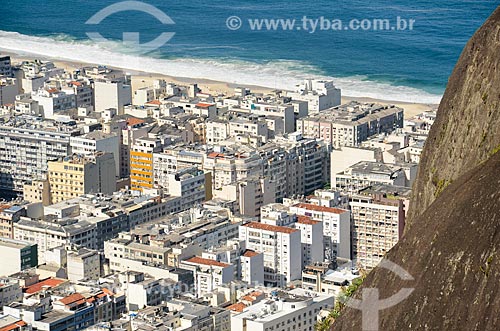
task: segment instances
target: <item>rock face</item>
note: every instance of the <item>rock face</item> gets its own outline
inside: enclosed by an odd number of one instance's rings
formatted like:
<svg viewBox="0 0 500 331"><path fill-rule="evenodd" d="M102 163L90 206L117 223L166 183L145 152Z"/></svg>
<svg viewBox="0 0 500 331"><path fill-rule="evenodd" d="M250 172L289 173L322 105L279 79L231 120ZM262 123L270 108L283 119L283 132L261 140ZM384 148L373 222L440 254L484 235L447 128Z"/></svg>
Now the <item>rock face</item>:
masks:
<svg viewBox="0 0 500 331"><path fill-rule="evenodd" d="M387 259L401 266L413 276L414 280L403 280L390 271L378 267L368 275L355 297L360 298L365 288L379 288L381 299L390 297L403 288L415 288L409 297L397 305L381 311L379 315L379 330L455 330L473 331L500 330L500 151L484 163L455 180L415 222L404 237L387 255ZM347 308L335 323L333 330L351 331L362 330L361 311Z"/></svg>
<svg viewBox="0 0 500 331"><path fill-rule="evenodd" d="M448 184L489 157L495 149L500 148L500 6L476 33L467 44L450 78L437 114L437 118L431 130L422 155L416 180L414 185L407 225L408 230L418 215L422 214Z"/></svg>
<svg viewBox="0 0 500 331"><path fill-rule="evenodd" d="M466 46L451 76L434 125L424 149L410 205L410 219L404 237L385 257L400 266L413 276L414 280L402 280L392 272L378 267L371 272L355 295L360 300L364 291L370 288L379 289L381 299L390 297L403 288L415 288L407 298L396 305L379 312L378 330L500 330L500 9L497 9ZM359 310L347 308L333 326L334 331L362 330L362 316Z"/></svg>

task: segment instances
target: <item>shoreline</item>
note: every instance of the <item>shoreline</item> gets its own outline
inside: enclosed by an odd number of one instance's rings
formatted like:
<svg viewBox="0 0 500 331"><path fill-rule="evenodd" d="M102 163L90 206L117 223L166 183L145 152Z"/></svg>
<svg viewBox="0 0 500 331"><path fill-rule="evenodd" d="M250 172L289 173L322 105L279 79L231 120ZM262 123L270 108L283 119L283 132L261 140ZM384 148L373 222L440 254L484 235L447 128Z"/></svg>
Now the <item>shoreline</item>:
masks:
<svg viewBox="0 0 500 331"><path fill-rule="evenodd" d="M161 79L180 85L185 85L197 83L202 92L206 92L215 95L225 94L226 95L233 95L235 87L241 86L249 88L254 93L261 93L265 94L271 92L276 89L266 87L253 85L232 83L203 78L199 79L195 78L177 77L151 72L147 72L127 69L114 66L106 66L112 69L124 71L131 74L132 86L133 91L140 88L152 85L152 80ZM364 103L375 103L395 105L404 109L405 116L406 120L426 111L437 109L438 104L418 103L407 102L365 97L355 97L342 95L342 103L346 103L354 100ZM79 62L77 61L53 58L34 54L20 54L10 51L2 51L2 53L11 57L13 63L30 60L38 59L52 62L58 67L63 68L67 71L71 71L86 66L91 66L100 65L97 63Z"/></svg>

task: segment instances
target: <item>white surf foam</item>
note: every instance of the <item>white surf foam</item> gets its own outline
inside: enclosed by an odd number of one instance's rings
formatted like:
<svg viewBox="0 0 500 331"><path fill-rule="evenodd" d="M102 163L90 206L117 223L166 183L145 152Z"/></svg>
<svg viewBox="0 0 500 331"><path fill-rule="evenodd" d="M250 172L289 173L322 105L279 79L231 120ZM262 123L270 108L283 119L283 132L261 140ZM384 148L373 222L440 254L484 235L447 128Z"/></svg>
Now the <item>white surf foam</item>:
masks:
<svg viewBox="0 0 500 331"><path fill-rule="evenodd" d="M110 42L103 44L97 44L91 41L77 41L68 36L61 35L50 38L24 35L16 32L0 31L0 48L11 52L23 54L33 54L50 58L100 64L134 70L187 78L208 79L231 83L253 85L275 88L292 90L298 83L307 78L315 78L332 79L338 87L342 89L343 95L355 97L367 97L387 100L422 103L439 103L441 96L407 86L399 86L368 80L364 76L341 77L333 77L323 76L313 66L297 61L290 61L284 60L261 63L227 59L216 60L204 59L162 59L132 54L118 42Z"/></svg>

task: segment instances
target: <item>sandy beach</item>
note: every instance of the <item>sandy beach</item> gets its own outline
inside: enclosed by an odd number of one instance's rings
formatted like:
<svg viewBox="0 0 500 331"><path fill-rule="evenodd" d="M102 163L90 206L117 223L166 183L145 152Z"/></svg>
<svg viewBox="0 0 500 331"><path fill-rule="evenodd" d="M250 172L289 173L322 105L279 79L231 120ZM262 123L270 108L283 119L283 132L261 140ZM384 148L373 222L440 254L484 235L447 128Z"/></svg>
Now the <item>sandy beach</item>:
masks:
<svg viewBox="0 0 500 331"><path fill-rule="evenodd" d="M161 79L181 85L197 83L199 88L204 92L216 95L233 95L235 87L240 86L237 84L207 79L195 79L183 77L176 77L160 74L136 71L120 68L108 67L123 70L131 74L132 80L132 87L133 91L141 87L152 86L153 80ZM405 118L411 118L420 113L438 108L438 104L414 103L404 102L370 98L366 97L358 97L342 96L342 102L345 103L355 100L361 102L368 102L395 105L404 109L405 113ZM98 65L94 63L85 63L55 59L52 59L34 55L32 56L21 56L7 52L5 53L11 56L14 63L28 60L39 59L52 61L58 67L64 68L68 72L85 66ZM244 86L251 89L255 93L269 93L273 89L260 86L249 85L245 84Z"/></svg>

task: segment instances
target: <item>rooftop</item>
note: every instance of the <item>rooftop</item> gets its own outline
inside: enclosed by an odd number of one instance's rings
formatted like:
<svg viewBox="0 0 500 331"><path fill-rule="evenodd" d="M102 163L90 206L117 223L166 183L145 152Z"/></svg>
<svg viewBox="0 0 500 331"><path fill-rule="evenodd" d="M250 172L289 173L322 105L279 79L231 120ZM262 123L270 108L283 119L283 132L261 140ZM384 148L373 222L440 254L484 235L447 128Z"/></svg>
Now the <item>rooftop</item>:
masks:
<svg viewBox="0 0 500 331"><path fill-rule="evenodd" d="M251 222L246 224L242 226L257 229L264 230L268 231L284 233L288 234L299 231L296 229L280 226L270 225L257 222Z"/></svg>
<svg viewBox="0 0 500 331"><path fill-rule="evenodd" d="M25 291L25 293L30 294L36 293L44 289L45 288L51 288L56 287L60 285L66 281L62 279L53 278L49 278L27 287Z"/></svg>
<svg viewBox="0 0 500 331"><path fill-rule="evenodd" d="M311 204L305 203L299 203L293 206L294 207L306 209L311 211L328 212L326 213L342 214L348 212L347 210L338 208L328 207Z"/></svg>
<svg viewBox="0 0 500 331"><path fill-rule="evenodd" d="M220 267L222 267L223 268L231 266L228 264L224 263L213 260L196 256L184 261L185 262L195 264L199 264L211 266Z"/></svg>

